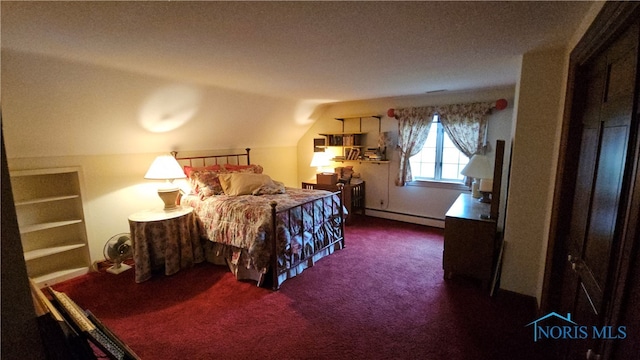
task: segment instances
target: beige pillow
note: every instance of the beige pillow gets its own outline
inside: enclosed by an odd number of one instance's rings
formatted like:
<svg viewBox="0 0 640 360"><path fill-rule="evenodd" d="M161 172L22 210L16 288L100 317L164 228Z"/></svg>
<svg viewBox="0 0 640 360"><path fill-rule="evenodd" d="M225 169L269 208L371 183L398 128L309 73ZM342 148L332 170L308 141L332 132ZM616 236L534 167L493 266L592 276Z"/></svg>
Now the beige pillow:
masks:
<svg viewBox="0 0 640 360"><path fill-rule="evenodd" d="M218 176L223 190L225 194L233 196L238 195L249 195L264 185L271 185L273 182L269 176L264 174L246 173L230 173L228 174L221 174Z"/></svg>

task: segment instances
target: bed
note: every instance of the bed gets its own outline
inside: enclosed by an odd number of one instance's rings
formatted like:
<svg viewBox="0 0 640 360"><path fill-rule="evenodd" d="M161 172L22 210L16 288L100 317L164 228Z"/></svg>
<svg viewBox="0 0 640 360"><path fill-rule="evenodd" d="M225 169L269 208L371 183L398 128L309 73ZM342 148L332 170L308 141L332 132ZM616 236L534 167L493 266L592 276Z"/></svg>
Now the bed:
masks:
<svg viewBox="0 0 640 360"><path fill-rule="evenodd" d="M186 157L173 154L184 168L191 189L181 197L181 205L194 207L206 260L213 263L228 266L238 280L254 280L260 286L270 286L276 291L284 281L301 273L319 260L344 247L344 221L347 215L342 198L342 192L289 188L266 175L260 165L251 164L249 147L242 153Z"/></svg>

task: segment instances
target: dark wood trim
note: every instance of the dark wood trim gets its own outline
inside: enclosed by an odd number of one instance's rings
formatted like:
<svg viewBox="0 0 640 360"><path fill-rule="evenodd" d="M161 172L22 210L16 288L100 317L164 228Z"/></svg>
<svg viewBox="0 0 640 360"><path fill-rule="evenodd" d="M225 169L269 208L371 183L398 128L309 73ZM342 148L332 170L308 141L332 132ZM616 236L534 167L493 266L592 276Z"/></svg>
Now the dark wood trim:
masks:
<svg viewBox="0 0 640 360"><path fill-rule="evenodd" d="M594 61L626 32L625 36L635 34L635 46L640 47L640 2L607 2L570 55L565 105L561 133L560 148L550 226L540 312L545 313L558 310L568 304L563 304L564 270L567 265L567 251L566 246L575 189L578 162L581 145L582 121L586 90L586 69L592 66ZM631 120L625 171L623 175L616 240L611 245L611 260L609 267L599 322L612 327L625 326L635 333L630 334L636 339L640 332L629 327L640 322L640 311L637 306L640 295L640 212L640 65L635 57L635 88L633 94L633 112ZM632 353L636 353L640 348L634 341L626 342L603 340L593 349L605 359L625 358Z"/></svg>
<svg viewBox="0 0 640 360"><path fill-rule="evenodd" d="M598 52L602 50L605 46L612 42L612 39L618 35L623 31L635 20L640 16L640 2L632 1L607 1L604 5L599 13L571 53L571 60L577 64L582 65L586 62L595 57Z"/></svg>
<svg viewBox="0 0 640 360"><path fill-rule="evenodd" d="M628 187L629 196L623 204L626 216L623 220L623 224L620 235L621 241L616 255L620 260L614 271L612 294L612 300L607 318L612 326L629 326L625 322L630 321L629 317L634 317L637 324L640 313L638 306L628 294L640 294L636 280L636 289L632 288L634 279L640 269L640 209L640 62L640 56L637 56L635 65L636 71L635 81L636 85L633 102L633 115L631 120L628 158L627 162L631 168L629 175L625 182ZM616 342L608 341L605 345L604 354L606 358L612 358L615 349L622 346ZM634 22L636 37L636 46L640 49L640 19Z"/></svg>
<svg viewBox="0 0 640 360"><path fill-rule="evenodd" d="M574 193L574 189L577 170L577 162L580 146L581 119L584 97L584 86L582 86L582 66L593 58L618 35L640 16L640 2L607 2L571 53L560 144L560 151L557 168L557 173L550 226L544 278L541 300L541 312L551 311L560 304L560 296L556 290L562 287L562 270L566 261L566 251L563 247L563 240L567 234L566 224L570 223L571 215L571 205Z"/></svg>
<svg viewBox="0 0 640 360"><path fill-rule="evenodd" d="M504 160L505 140L497 140L496 145L494 165L493 181L492 196L490 215L491 218L497 221L499 217L499 213L501 193L501 189L503 169Z"/></svg>

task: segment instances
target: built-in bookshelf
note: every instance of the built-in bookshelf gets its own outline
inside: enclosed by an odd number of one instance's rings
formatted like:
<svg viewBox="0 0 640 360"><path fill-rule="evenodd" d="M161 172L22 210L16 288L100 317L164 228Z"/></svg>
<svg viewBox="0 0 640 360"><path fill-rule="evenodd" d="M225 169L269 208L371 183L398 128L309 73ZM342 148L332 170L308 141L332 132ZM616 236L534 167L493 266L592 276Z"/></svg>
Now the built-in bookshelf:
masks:
<svg viewBox="0 0 640 360"><path fill-rule="evenodd" d="M366 139L367 133L359 131L349 132L345 132L345 121L358 121L359 129L362 130L362 123L363 119L377 119L380 128L381 115L367 115L365 116L357 116L351 117L337 118L335 119L342 122L342 132L330 133L319 133L325 138L324 148L335 147L340 148L340 155L335 156L331 161L340 162L348 162L353 161L361 163L387 163L387 160L382 160L375 152L376 148L367 148L366 143Z"/></svg>
<svg viewBox="0 0 640 360"><path fill-rule="evenodd" d="M14 171L10 173L13 194L28 275L39 287L48 286L87 273L90 267L90 259L87 241L81 186L81 168L77 167L42 169Z"/></svg>

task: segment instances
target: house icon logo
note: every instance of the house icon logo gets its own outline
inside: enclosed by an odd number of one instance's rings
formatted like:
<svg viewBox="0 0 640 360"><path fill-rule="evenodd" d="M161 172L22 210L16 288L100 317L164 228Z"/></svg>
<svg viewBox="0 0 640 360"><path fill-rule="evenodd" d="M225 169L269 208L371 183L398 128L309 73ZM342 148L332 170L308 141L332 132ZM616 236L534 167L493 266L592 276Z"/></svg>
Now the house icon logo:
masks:
<svg viewBox="0 0 640 360"><path fill-rule="evenodd" d="M564 317L559 314L555 312L550 312L550 313L539 318L531 322L524 327L527 327L533 325L534 331L534 342L536 342L541 338L548 338L550 334L551 329L557 328L564 331L567 327L571 328L574 326L579 327L577 323L571 320L571 313L567 313L566 317ZM556 318L566 323L567 326L543 326L538 324L541 323L551 318ZM560 338L560 336L557 337Z"/></svg>
<svg viewBox="0 0 640 360"><path fill-rule="evenodd" d="M580 325L571 319L571 313L567 313L567 315L563 316L555 312L551 312L529 323L525 327L533 326L534 332L534 342L544 339L589 339L587 338L612 340L619 339L624 339L628 336L626 326L620 326L616 327L610 326L604 326L600 327Z"/></svg>

